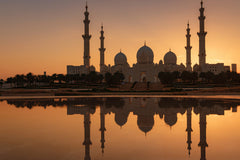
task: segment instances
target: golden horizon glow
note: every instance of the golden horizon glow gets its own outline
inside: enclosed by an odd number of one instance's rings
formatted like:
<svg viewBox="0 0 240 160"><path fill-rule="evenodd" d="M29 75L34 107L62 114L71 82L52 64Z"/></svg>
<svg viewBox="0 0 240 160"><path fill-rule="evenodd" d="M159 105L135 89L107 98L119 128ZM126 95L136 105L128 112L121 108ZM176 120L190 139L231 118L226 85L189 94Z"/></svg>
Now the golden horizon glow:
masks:
<svg viewBox="0 0 240 160"><path fill-rule="evenodd" d="M2 21L0 44L1 49L0 70L0 79L19 74L24 74L31 72L34 74L41 74L45 71L50 75L54 73L62 74L66 74L66 65L83 65L83 41L82 36L84 27L83 23L85 7L85 1L53 1L48 3L44 0L41 2L25 0L15 2L0 2L1 6L0 17ZM154 63L158 63L170 49L178 56L177 64L185 63L186 52L184 47L186 46L186 29L188 20L190 20L192 53L192 66L198 62L198 39L199 23L198 19L200 4L200 0L191 1L187 0L180 1L172 0L170 2L153 0L149 1L138 0L126 1L102 1L92 0L88 2L90 15L90 32L92 36L90 47L91 63L99 71L100 54L98 49L100 46L100 35L101 23L104 23L105 39L105 63L114 65L114 57L121 49L126 55L130 65L136 63L136 54L139 48L143 46L145 40L150 48L151 47L154 53ZM209 0L204 3L206 18L206 30L208 33L206 39L206 45L207 63L224 63L227 65L234 63L238 64L238 72L240 72L240 55L238 54L240 38L240 23L238 20L240 12L240 2L236 0L231 1L223 0L220 2L216 0Z"/></svg>

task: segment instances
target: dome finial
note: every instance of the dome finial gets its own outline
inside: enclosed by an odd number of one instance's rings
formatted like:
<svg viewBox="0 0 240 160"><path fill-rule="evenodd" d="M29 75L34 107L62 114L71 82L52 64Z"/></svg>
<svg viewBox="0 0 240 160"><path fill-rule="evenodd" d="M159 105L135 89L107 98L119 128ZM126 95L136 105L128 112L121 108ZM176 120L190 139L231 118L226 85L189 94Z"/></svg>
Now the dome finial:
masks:
<svg viewBox="0 0 240 160"><path fill-rule="evenodd" d="M171 48L169 48L169 52L171 52Z"/></svg>
<svg viewBox="0 0 240 160"><path fill-rule="evenodd" d="M103 32L103 23L101 23L101 29Z"/></svg>
<svg viewBox="0 0 240 160"><path fill-rule="evenodd" d="M189 19L188 22L187 26L189 29Z"/></svg>
<svg viewBox="0 0 240 160"><path fill-rule="evenodd" d="M144 46L146 46L146 39L144 42Z"/></svg>

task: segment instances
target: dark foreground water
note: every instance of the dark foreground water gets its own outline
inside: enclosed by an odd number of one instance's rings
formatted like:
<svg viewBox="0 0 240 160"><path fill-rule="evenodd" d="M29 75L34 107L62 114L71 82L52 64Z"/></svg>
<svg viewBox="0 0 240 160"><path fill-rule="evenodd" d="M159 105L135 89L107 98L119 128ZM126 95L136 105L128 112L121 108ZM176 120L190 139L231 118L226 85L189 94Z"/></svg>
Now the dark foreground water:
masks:
<svg viewBox="0 0 240 160"><path fill-rule="evenodd" d="M78 98L56 99L20 99L2 100L0 103L0 160L101 160L188 160L203 160L207 159L212 160L240 160L240 114L238 111L240 104L240 100L206 99L168 98L114 98Z"/></svg>

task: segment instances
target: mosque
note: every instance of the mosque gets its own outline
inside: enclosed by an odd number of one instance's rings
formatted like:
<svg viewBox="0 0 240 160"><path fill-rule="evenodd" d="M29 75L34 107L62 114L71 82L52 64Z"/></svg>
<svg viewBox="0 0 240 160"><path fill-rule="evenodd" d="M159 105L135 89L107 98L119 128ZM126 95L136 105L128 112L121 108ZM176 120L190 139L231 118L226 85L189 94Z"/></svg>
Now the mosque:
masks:
<svg viewBox="0 0 240 160"><path fill-rule="evenodd" d="M104 48L104 33L103 26L101 27L100 48L99 47L100 55L100 73L104 75L108 72L113 74L117 72L123 73L125 78L124 82L159 82L158 76L159 72L172 72L176 71L180 72L187 71L192 72L192 71L200 73L201 72L213 72L214 74L218 74L224 72L230 71L230 66L225 66L224 63L210 64L206 63L206 57L205 40L207 33L205 30L205 19L203 3L201 0L200 17L199 15L200 27L200 31L198 32L199 40L199 64L197 64L192 67L191 58L191 48L192 50L191 41L191 37L189 23L187 26L187 32L186 37L187 43L185 48L186 50L186 67L183 63L177 64L177 55L170 50L170 51L164 55L163 60L159 60L158 64L154 64L154 53L150 47L145 44L138 50L136 57L138 62L131 67L128 62L125 54L120 51L115 57L113 66L105 64L105 52L106 48ZM84 65L80 66L67 65L67 74L73 75L74 74L86 74L92 71L95 71L95 67L90 65L90 42L91 36L89 33L89 22L90 24L89 16L88 7L86 4L85 18L84 22L85 26L85 34L83 35L84 43ZM232 63L232 72L237 72L237 65Z"/></svg>

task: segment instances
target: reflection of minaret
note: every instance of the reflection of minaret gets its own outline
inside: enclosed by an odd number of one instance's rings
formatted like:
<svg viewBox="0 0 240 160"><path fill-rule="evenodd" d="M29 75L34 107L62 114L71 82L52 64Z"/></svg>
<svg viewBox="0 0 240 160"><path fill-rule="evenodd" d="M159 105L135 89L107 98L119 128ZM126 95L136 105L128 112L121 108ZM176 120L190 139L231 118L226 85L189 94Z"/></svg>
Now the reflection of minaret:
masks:
<svg viewBox="0 0 240 160"><path fill-rule="evenodd" d="M192 47L190 43L190 38L191 36L190 31L189 24L188 22L187 35L186 34L187 42L187 46L185 47L186 51L186 65L187 71L192 71L191 62L191 51Z"/></svg>
<svg viewBox="0 0 240 160"><path fill-rule="evenodd" d="M201 159L199 160L206 160L206 147L208 147L208 145L206 141L206 115L203 110L202 112L201 110L200 115L200 144L199 142L198 146L201 147Z"/></svg>
<svg viewBox="0 0 240 160"><path fill-rule="evenodd" d="M100 39L101 41L99 50L100 52L100 72L101 74L104 70L104 68L103 68L105 64L105 59L104 61L105 56L104 58L104 53L106 49L104 47L104 39L105 39L104 35L103 26L101 26L101 33L100 31L101 35Z"/></svg>
<svg viewBox="0 0 240 160"><path fill-rule="evenodd" d="M232 112L237 112L237 105L233 106L232 107Z"/></svg>
<svg viewBox="0 0 240 160"><path fill-rule="evenodd" d="M187 129L186 130L188 134L187 139L188 146L189 156L190 154L192 141L191 140L191 132L193 131L192 128L192 108L188 108L187 111Z"/></svg>
<svg viewBox="0 0 240 160"><path fill-rule="evenodd" d="M84 14L85 14L85 18L84 22L85 26L85 34L82 36L84 40L84 66L87 68L89 68L90 64L90 41L91 35L89 35L89 22L90 24L89 16L88 7L86 4L86 10Z"/></svg>
<svg viewBox="0 0 240 160"><path fill-rule="evenodd" d="M206 53L205 42L205 38L207 34L207 32L205 32L205 26L204 22L206 17L204 15L204 11L205 9L203 7L203 1L201 1L201 7L199 11L200 11L199 22L200 20L200 32L198 32L199 40L199 63L200 67L204 65L205 63L206 65Z"/></svg>
<svg viewBox="0 0 240 160"><path fill-rule="evenodd" d="M105 139L105 130L106 132L105 123L105 115L103 109L104 109L102 105L100 108L100 115L101 129L100 127L101 135L101 143L102 153L104 153L104 151L105 145L104 147Z"/></svg>
<svg viewBox="0 0 240 160"><path fill-rule="evenodd" d="M84 146L85 144L85 156L84 160L91 160L90 155L90 145L92 144L90 138L90 123L91 125L90 117L90 113L88 112L84 114L84 126L85 132L84 136L85 138L83 144Z"/></svg>

